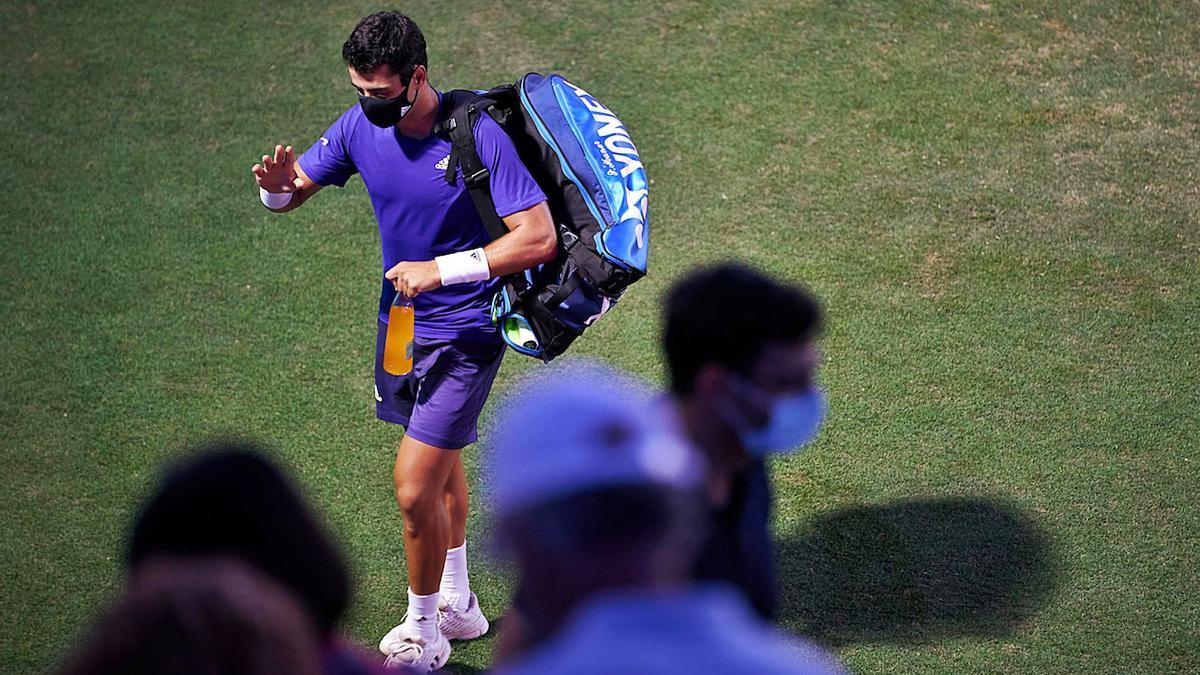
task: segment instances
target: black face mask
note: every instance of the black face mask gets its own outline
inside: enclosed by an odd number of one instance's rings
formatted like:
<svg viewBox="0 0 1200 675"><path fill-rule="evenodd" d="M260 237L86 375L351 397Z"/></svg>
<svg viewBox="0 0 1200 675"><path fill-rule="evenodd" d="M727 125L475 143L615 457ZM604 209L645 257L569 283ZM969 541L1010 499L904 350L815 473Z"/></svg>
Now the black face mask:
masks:
<svg viewBox="0 0 1200 675"><path fill-rule="evenodd" d="M366 118L374 125L383 128L393 127L410 112L415 102L409 103L407 97L409 89L407 85L398 97L391 99L382 99L359 95L359 102Z"/></svg>

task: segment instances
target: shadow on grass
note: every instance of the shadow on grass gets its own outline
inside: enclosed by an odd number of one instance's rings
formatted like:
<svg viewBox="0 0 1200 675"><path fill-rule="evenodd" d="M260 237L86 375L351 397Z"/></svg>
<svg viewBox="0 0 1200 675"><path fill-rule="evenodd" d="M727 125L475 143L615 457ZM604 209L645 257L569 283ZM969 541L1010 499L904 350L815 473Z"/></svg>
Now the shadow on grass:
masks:
<svg viewBox="0 0 1200 675"><path fill-rule="evenodd" d="M866 642L922 643L944 638L969 636L992 637L1006 634L1041 608L1055 587L1051 565L1052 548L1047 536L1034 520L1009 503L979 498L907 500L885 505L845 508L816 516L806 528L780 541L778 555L781 588L781 620L785 627L833 647Z"/></svg>

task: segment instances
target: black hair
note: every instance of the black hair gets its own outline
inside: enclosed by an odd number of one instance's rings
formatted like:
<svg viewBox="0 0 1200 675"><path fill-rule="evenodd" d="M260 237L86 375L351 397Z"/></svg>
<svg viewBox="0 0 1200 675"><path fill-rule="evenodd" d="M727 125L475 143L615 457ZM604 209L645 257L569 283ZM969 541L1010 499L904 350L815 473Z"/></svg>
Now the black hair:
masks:
<svg viewBox="0 0 1200 675"><path fill-rule="evenodd" d="M676 394L692 393L697 373L707 364L717 364L740 373L748 373L766 345L771 343L798 344L812 339L821 328L822 312L816 300L801 288L776 281L756 270L740 264L726 263L696 271L676 284L669 292L666 299L663 343L671 389Z"/></svg>
<svg viewBox="0 0 1200 675"><path fill-rule="evenodd" d="M248 563L297 594L319 630L328 635L349 603L349 576L338 549L309 510L298 491L273 464L266 460L260 447L240 441L221 441L204 446L198 456L185 460L167 471L135 522L126 556L131 570L144 561L158 555L189 556L229 555Z"/></svg>
<svg viewBox="0 0 1200 675"><path fill-rule="evenodd" d="M426 44L422 32L412 19L395 11L383 11L364 17L356 26L343 46L342 55L345 63L361 74L368 75L385 65L404 82L408 81L417 66L427 66Z"/></svg>
<svg viewBox="0 0 1200 675"><path fill-rule="evenodd" d="M59 673L63 675L195 675L316 675L321 672L318 635L295 595L276 582L231 559L157 557L144 563L130 579L125 592L87 631Z"/></svg>

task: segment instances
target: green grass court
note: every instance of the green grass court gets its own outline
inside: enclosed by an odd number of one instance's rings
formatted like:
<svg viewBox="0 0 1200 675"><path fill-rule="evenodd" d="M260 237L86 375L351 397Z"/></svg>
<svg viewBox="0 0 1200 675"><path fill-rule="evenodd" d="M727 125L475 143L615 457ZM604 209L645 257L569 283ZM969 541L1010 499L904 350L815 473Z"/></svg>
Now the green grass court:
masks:
<svg viewBox="0 0 1200 675"><path fill-rule="evenodd" d="M401 4L426 31L435 86L489 86L534 70L559 70L611 106L628 125L651 177L652 274L574 348L661 382L657 301L673 279L706 261L737 257L812 287L828 308L823 379L830 393L831 416L817 445L774 465L787 627L817 633L859 673L1177 673L1200 671L1200 479L1200 3L1182 0L1157 3L976 1L504 3L469 1ZM191 441L230 431L269 441L327 518L351 560L358 588L346 633L371 645L403 612L402 530L389 485L397 429L374 420L370 378L379 260L376 225L360 181L324 192L295 214L272 216L259 205L249 167L277 141L306 148L355 98L340 61L340 45L359 17L387 6L360 2L70 3L0 2L5 186L0 202L0 427L0 671L45 672L119 586L124 530L161 466ZM472 582L489 614L500 612L511 583L504 568L485 561L486 515L472 520ZM492 642L487 639L457 646L451 660L460 673L487 666ZM501 393L536 363L510 352L496 387ZM478 486L480 447L466 453Z"/></svg>

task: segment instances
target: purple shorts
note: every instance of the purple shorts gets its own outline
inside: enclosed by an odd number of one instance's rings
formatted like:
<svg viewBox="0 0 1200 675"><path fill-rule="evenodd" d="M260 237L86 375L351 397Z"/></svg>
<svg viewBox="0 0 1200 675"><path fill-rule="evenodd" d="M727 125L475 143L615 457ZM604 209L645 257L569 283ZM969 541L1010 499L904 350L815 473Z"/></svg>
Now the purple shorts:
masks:
<svg viewBox="0 0 1200 675"><path fill-rule="evenodd" d="M477 422L501 363L504 351L504 342L486 343L432 339L417 337L414 342L414 365L409 375L395 376L384 371L382 363L387 324L381 317L378 322L375 368L376 417L386 421L403 425L407 434L420 441L443 449L461 449L477 440Z"/></svg>

